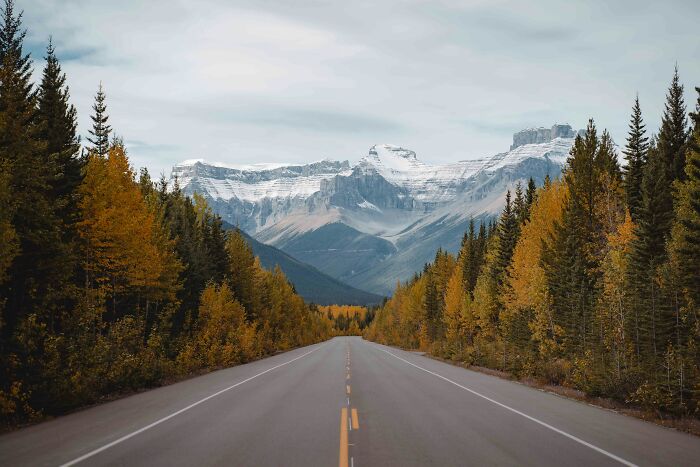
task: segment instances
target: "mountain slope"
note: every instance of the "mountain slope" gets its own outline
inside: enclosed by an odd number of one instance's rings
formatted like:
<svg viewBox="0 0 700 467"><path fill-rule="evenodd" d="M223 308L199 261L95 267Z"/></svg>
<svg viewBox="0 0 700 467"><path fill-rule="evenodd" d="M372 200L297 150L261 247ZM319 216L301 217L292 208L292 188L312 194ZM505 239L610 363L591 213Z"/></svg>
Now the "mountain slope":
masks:
<svg viewBox="0 0 700 467"><path fill-rule="evenodd" d="M259 257L262 265L267 269L272 269L278 265L301 296L307 301L322 305L338 304L359 305L368 305L382 303L382 296L360 290L343 283L334 278L274 247L259 242L246 233L241 232L249 244L255 255ZM224 224L227 229L235 228L229 224Z"/></svg>
<svg viewBox="0 0 700 467"><path fill-rule="evenodd" d="M202 161L188 161L174 167L173 174L185 193L199 192L226 221L239 226L257 240L276 247L353 287L384 295L390 293L398 280L405 280L423 267L439 247L455 253L471 217L478 222L495 216L502 208L506 191L531 177L540 185L548 174L552 179L560 176L576 134L569 125L555 125L551 128L528 129L516 133L510 150L484 159L460 161L443 165L432 165L422 162L412 150L388 144L375 145L355 164L326 160L307 165L238 167L209 164Z"/></svg>

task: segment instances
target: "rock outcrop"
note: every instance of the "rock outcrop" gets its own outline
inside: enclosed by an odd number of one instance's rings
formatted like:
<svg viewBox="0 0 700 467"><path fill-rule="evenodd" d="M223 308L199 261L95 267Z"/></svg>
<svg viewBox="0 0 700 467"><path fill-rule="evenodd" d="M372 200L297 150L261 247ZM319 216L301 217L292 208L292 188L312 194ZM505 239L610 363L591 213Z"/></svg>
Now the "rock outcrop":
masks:
<svg viewBox="0 0 700 467"><path fill-rule="evenodd" d="M542 127L538 128L532 128L519 131L513 135L513 143L510 148L512 150L518 147L528 144L540 144L549 142L556 138L573 138L576 134L569 124L554 124L550 129Z"/></svg>

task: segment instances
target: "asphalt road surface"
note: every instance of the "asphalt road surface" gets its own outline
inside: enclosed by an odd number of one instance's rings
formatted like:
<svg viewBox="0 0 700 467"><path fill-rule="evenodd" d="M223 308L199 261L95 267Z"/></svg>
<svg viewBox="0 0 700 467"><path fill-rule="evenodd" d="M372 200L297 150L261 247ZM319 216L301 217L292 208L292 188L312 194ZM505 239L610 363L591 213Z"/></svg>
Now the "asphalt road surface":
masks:
<svg viewBox="0 0 700 467"><path fill-rule="evenodd" d="M0 466L43 465L201 466L210 465L277 466L364 466L533 465L666 465L671 466L700 465L700 438L692 436L476 372L445 364L422 356L350 337L340 338L145 392L0 436Z"/></svg>

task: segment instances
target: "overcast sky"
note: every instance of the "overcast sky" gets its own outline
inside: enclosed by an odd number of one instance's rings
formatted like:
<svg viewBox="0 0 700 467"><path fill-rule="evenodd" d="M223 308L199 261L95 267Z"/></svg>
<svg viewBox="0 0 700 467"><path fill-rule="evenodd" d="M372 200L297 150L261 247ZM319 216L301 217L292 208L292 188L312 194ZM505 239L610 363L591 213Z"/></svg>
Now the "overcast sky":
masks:
<svg viewBox="0 0 700 467"><path fill-rule="evenodd" d="M191 157L236 164L263 162L308 162L325 158L359 160L373 143L391 143L414 149L422 160L435 163L488 156L508 149L513 131L561 122L580 129L591 116L622 145L633 99L637 91L649 129L658 128L665 92L677 61L689 108L695 106L695 86L700 86L700 39L697 35L700 1L574 1L564 2L438 1L204 0L16 0L17 8L25 10L24 24L39 77L47 38L52 35L80 116L80 133L86 136L93 97L100 80L107 93L111 126L125 139L134 166L169 175L172 164Z"/></svg>

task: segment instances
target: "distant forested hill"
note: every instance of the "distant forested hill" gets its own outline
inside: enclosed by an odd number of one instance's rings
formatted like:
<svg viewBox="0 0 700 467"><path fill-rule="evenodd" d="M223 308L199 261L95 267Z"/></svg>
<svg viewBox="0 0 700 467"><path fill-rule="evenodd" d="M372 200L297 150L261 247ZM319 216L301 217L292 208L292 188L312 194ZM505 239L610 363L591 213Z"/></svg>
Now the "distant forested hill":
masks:
<svg viewBox="0 0 700 467"><path fill-rule="evenodd" d="M255 255L259 257L264 268L271 269L278 265L293 284L296 290L306 301L324 305L336 304L363 305L379 304L383 297L350 286L339 281L311 266L298 260L277 248L262 243L242 232L252 249ZM224 222L225 228L230 229L236 228Z"/></svg>

